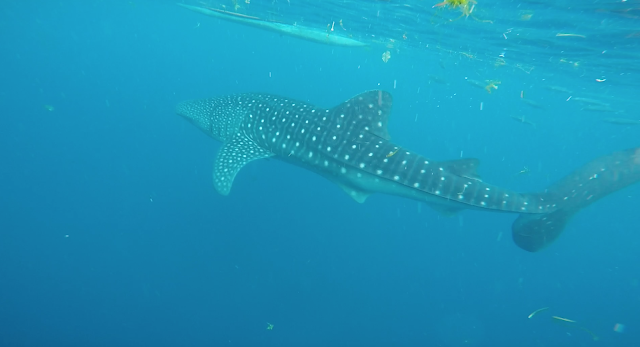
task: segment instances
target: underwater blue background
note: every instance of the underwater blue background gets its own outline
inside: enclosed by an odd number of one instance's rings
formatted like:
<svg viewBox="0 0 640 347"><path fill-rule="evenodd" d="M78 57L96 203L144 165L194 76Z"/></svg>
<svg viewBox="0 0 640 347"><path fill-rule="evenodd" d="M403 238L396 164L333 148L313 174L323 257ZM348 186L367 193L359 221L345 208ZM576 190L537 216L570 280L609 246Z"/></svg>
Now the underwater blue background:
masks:
<svg viewBox="0 0 640 347"><path fill-rule="evenodd" d="M213 19L180 8L170 1L5 1L0 11L0 346L483 346L631 346L640 345L640 186L632 186L593 204L577 215L557 242L539 253L526 253L511 242L510 227L515 215L468 210L447 218L414 201L379 194L360 205L322 177L276 160L253 162L240 172L228 197L219 196L212 187L211 170L219 144L173 113L175 105L182 100L245 92L269 92L330 107L366 90L382 88L395 95L390 128L392 140L438 161L472 156L481 159L483 180L520 191L539 191L597 156L640 145L640 127L612 125L600 121L601 116L582 112L564 96L544 88L554 84L617 98L629 117L638 120L639 85L601 85L590 75L557 71L557 64L543 62L529 73L426 50L394 48L387 64L379 57L387 49L381 42L365 49L322 45ZM466 82L464 78L501 80L500 88L491 94ZM545 105L545 111L532 108L518 100L521 90ZM585 330L555 322L550 315L576 320ZM508 119L511 115L535 119L536 128ZM543 306L550 309L528 320L527 315ZM444 77L450 84L434 83L432 75ZM626 326L623 332L613 331L616 323ZM517 175L526 166L530 174ZM473 41L473 36L453 39Z"/></svg>

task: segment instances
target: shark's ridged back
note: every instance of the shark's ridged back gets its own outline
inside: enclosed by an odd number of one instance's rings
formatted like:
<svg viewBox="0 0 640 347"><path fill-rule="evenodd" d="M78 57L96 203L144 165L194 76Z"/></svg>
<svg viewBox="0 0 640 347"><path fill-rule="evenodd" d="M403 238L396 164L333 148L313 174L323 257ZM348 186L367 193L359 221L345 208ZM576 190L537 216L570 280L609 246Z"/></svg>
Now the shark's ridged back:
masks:
<svg viewBox="0 0 640 347"><path fill-rule="evenodd" d="M257 146L286 160L311 169L335 181L345 188L365 196L371 193L356 181L365 174L415 190L471 207L523 213L547 213L555 208L554 204L539 197L517 193L486 184L477 179L475 171L478 162L474 159L439 163L428 160L389 141L387 125L392 103L391 94L381 91L369 91L361 94L331 109L325 109L296 100L265 94L246 94L246 115L240 131L255 142Z"/></svg>

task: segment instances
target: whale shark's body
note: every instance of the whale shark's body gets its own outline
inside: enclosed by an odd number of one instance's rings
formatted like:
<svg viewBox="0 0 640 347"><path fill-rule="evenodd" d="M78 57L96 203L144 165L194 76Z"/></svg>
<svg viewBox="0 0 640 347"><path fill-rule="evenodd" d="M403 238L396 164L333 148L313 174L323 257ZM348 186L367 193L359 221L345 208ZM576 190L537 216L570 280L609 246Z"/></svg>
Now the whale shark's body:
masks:
<svg viewBox="0 0 640 347"><path fill-rule="evenodd" d="M263 158L275 157L322 175L339 186L358 202L363 202L372 193L386 193L424 202L440 211L451 213L467 208L516 213L534 216L518 220L518 232L523 235L544 235L543 241L529 242L531 236L518 244L523 248L534 251L546 246L551 241L551 232L539 227L549 220L556 222L554 230L561 229L559 221L564 217L572 215L585 205L583 200L588 192L583 185L595 179L582 172L579 179L570 180L548 192L529 194L514 192L482 182L476 173L477 159L468 159L440 162L433 161L391 142L387 129L392 100L391 95L383 91L370 91L361 94L331 109L325 109L299 101L267 94L244 94L182 102L177 107L177 113L190 121L210 136L224 143L215 161L213 174L214 186L219 193L227 195L239 170L250 161ZM630 184L640 179L640 164L632 167L634 173L626 184Z"/></svg>

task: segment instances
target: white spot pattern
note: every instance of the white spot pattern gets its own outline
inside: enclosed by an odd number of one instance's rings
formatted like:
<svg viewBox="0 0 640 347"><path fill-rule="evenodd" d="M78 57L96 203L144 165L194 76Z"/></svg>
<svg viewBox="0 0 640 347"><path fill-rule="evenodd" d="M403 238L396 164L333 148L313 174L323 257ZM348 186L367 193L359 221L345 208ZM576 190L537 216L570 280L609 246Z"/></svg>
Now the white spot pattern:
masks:
<svg viewBox="0 0 640 347"><path fill-rule="evenodd" d="M274 155L278 155L292 161L303 160L312 166L317 165L330 173L336 171L353 179L366 177L370 175L380 182L387 180L397 184L474 206L512 211L534 210L545 213L556 208L555 204L543 203L543 200L491 187L479 181L470 182L449 169L453 164L432 162L420 156L387 141L386 122L390 101L388 94L375 91L365 93L331 110L318 108L304 103L267 95L250 94L192 101L180 104L177 111L212 137L225 142L218 158L215 171L216 189L223 193L228 192L237 171L249 161ZM589 179L594 180L598 178L598 174L592 174ZM567 194L561 198L567 200L572 197Z"/></svg>

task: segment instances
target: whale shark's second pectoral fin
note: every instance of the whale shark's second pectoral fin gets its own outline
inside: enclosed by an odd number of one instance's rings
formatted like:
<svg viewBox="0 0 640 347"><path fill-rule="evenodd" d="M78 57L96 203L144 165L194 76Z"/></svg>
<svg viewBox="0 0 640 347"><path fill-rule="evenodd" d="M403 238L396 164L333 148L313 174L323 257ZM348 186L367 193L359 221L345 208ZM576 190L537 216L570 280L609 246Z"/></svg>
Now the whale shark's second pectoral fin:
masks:
<svg viewBox="0 0 640 347"><path fill-rule="evenodd" d="M259 159L266 158L273 156L274 154L260 147L245 135L241 133L239 133L221 147L214 164L213 177L214 188L222 195L228 195L232 186L235 177L242 167L251 161Z"/></svg>

